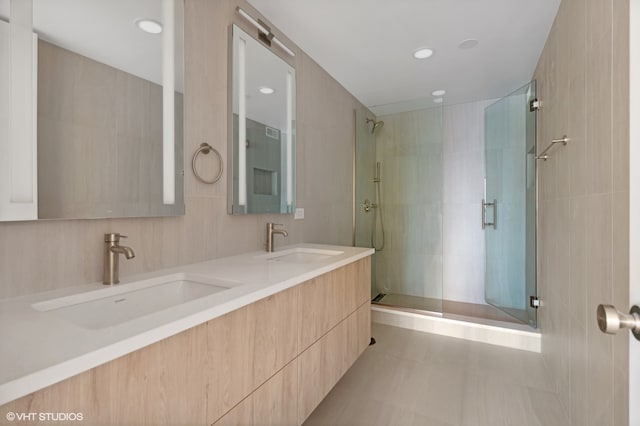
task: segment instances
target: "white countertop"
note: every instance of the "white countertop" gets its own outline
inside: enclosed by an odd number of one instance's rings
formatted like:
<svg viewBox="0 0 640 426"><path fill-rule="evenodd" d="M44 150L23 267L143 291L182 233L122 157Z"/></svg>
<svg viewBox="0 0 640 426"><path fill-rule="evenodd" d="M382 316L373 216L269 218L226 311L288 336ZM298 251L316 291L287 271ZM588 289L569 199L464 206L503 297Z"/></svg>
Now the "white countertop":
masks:
<svg viewBox="0 0 640 426"><path fill-rule="evenodd" d="M0 300L0 383L0 405L4 404L154 343L313 278L373 254L374 249L310 244L299 244L279 248L279 252L299 247L341 251L343 253L321 261L300 264L268 261L262 256L267 252L254 252L122 278L120 285L175 273L189 273L242 283L226 290L113 326L100 329L83 328L48 312L41 312L31 306L36 303L110 287L95 283L8 299Z"/></svg>

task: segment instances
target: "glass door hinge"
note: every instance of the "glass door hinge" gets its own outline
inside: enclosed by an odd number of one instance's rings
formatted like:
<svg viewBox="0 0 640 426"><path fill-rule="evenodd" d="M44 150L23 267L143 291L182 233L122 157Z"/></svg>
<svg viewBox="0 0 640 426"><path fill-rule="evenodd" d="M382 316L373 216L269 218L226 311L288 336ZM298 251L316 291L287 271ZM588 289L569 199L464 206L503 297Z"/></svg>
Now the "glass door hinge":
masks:
<svg viewBox="0 0 640 426"><path fill-rule="evenodd" d="M530 307L536 309L538 309L540 305L540 301L538 297L534 296L530 296Z"/></svg>
<svg viewBox="0 0 640 426"><path fill-rule="evenodd" d="M529 109L531 112L536 111L540 108L540 102L537 98L532 100L531 100L529 104Z"/></svg>

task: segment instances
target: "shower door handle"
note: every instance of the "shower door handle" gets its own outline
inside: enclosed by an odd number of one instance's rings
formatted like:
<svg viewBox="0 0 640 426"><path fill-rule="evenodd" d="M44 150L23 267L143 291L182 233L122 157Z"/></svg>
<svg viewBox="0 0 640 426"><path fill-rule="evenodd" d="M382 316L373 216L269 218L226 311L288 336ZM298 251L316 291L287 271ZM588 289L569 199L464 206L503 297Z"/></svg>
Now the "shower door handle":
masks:
<svg viewBox="0 0 640 426"><path fill-rule="evenodd" d="M497 227L497 200L495 199L491 202L486 202L485 199L482 199L482 229L484 229L488 226L492 226L495 230ZM486 215L487 207L493 207L493 222L486 222Z"/></svg>

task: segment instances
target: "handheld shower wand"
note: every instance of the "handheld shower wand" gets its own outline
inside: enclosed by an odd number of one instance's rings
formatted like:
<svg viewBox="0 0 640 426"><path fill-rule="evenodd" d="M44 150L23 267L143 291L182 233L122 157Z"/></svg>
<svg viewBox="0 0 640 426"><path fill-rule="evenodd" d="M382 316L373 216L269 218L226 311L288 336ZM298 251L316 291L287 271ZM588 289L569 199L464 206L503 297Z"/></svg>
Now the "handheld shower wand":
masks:
<svg viewBox="0 0 640 426"><path fill-rule="evenodd" d="M382 203L381 192L380 188L381 182L380 173L381 163L378 161L375 168L373 181L376 187L376 194L377 196L374 213L373 227L371 235L371 244L373 248L377 251L381 251L384 247L385 241L385 235L383 218ZM379 246L376 245L376 239L377 221L378 217L380 221L381 237L381 241Z"/></svg>

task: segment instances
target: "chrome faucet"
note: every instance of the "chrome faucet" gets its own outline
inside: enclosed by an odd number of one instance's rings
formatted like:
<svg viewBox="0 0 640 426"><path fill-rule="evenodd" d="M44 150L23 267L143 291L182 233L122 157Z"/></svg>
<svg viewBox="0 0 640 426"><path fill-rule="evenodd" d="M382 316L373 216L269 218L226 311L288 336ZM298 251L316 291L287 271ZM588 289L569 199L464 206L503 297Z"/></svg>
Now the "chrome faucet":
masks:
<svg viewBox="0 0 640 426"><path fill-rule="evenodd" d="M123 254L127 259L131 259L135 257L134 251L129 247L119 245L120 238L127 238L126 236L118 233L109 233L104 235L105 248L104 257L104 267L103 284L110 285L119 283L119 255Z"/></svg>
<svg viewBox="0 0 640 426"><path fill-rule="evenodd" d="M274 252L274 247L273 234L280 234L287 238L288 234L287 231L279 229L274 229L275 226L284 226L281 224L267 223L267 233L266 252Z"/></svg>

